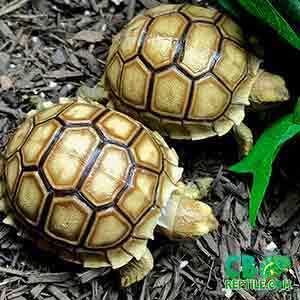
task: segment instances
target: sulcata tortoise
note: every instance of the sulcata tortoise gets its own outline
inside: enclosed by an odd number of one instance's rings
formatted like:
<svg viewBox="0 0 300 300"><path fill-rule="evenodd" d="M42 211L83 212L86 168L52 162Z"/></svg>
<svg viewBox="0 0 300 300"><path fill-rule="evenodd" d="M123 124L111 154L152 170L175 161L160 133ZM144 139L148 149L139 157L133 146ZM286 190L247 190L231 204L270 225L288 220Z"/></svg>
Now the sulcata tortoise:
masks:
<svg viewBox="0 0 300 300"><path fill-rule="evenodd" d="M8 215L3 222L16 226L24 237L32 240L37 247L54 253L61 258L93 268L100 267L111 267L119 270L123 288L141 279L153 268L153 258L147 247L147 239L153 239L154 227L171 239L189 239L196 238L217 228L218 223L209 206L192 198L193 190L180 182L182 168L178 167L178 158L176 152L168 146L162 137L126 115L97 104L71 101L54 105L52 104L45 109L31 113L11 137L7 145L1 161L0 208Z"/></svg>
<svg viewBox="0 0 300 300"><path fill-rule="evenodd" d="M248 51L247 42L240 27L228 16L213 8L207 8L186 4L171 5L165 4L145 11L143 15L138 15L114 37L107 61L105 76L105 85L114 100L116 108L134 116L152 129L158 131L161 135L170 137L174 139L188 139L199 140L214 136L222 136L232 129L240 144L245 155L250 151L253 141L251 130L242 123L245 116L245 106L250 105L255 108L289 99L289 94L283 79L260 68L262 61L253 54Z"/></svg>

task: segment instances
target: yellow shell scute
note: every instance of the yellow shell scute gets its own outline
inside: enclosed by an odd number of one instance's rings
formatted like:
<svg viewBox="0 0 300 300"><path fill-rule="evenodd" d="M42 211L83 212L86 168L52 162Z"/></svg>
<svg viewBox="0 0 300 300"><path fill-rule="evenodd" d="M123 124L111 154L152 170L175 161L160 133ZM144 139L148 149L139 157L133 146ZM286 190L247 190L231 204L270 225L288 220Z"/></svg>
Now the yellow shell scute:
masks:
<svg viewBox="0 0 300 300"><path fill-rule="evenodd" d="M129 216L132 222L136 223L139 218L154 204L154 199L155 191L158 179L158 175L155 174L149 171L137 168L134 175L133 180L133 187L127 189L120 199L117 204L124 213Z"/></svg>
<svg viewBox="0 0 300 300"><path fill-rule="evenodd" d="M219 81L215 77L209 76L211 77L205 77L200 79L195 83L195 87L192 100L193 99L191 107L188 115L191 119L206 120L212 120L217 118L222 115L225 110L230 103L231 99L231 94L229 90Z"/></svg>
<svg viewBox="0 0 300 300"><path fill-rule="evenodd" d="M111 265L106 258L106 256L104 253L100 253L98 252L97 254L85 253L80 254L81 259L83 262L83 266L87 268L95 268L106 267L110 267Z"/></svg>
<svg viewBox="0 0 300 300"><path fill-rule="evenodd" d="M133 231L133 236L138 238L147 239L154 239L153 231L157 224L158 219L161 214L161 212L159 208L154 208L149 211L135 227Z"/></svg>
<svg viewBox="0 0 300 300"><path fill-rule="evenodd" d="M145 195L138 188L134 187L130 188L128 188L121 197L119 201L118 200L118 205L122 211L124 211L129 217L132 221L132 222L136 222L145 210L149 207L151 207L153 199L145 197Z"/></svg>
<svg viewBox="0 0 300 300"><path fill-rule="evenodd" d="M64 109L70 105L71 104L58 104L54 105L52 102L52 106L49 107L38 112L34 115L34 117L36 124L38 124L46 121L53 118L54 117L64 110Z"/></svg>
<svg viewBox="0 0 300 300"><path fill-rule="evenodd" d="M111 209L107 209L109 210L99 212L97 213L90 232L87 239L86 243L86 247L93 249L99 249L107 247L112 247L121 242L130 234L131 229L131 225L125 217L115 210Z"/></svg>
<svg viewBox="0 0 300 300"><path fill-rule="evenodd" d="M245 40L243 32L240 26L230 18L227 16L223 16L219 22L217 24L223 35L228 38L235 40L235 41L240 43L243 44L245 43Z"/></svg>
<svg viewBox="0 0 300 300"><path fill-rule="evenodd" d="M185 125L183 125L189 133L191 137L192 140L199 140L204 139L210 137L212 137L216 135L216 133L213 128L213 123L205 121L200 121L202 122L196 121L184 121L183 124Z"/></svg>
<svg viewBox="0 0 300 300"><path fill-rule="evenodd" d="M64 241L70 244L76 245L79 244L80 240L85 229L91 216L92 212L89 208L85 205L75 196L65 196L63 197L54 197L51 204L48 215L45 227L45 232L49 235L56 239Z"/></svg>
<svg viewBox="0 0 300 300"><path fill-rule="evenodd" d="M38 175L34 172L27 172L22 175L18 188L16 199L16 207L28 222L36 226L40 220L42 210L45 204L46 196L47 198L48 193L42 181Z"/></svg>
<svg viewBox="0 0 300 300"><path fill-rule="evenodd" d="M218 47L221 39L221 37L217 29L214 25L207 24L196 23L192 25L187 34L185 43L186 43L185 49L183 57L179 60L179 64L187 71L193 76L198 76L210 70L213 64L219 57L218 51Z"/></svg>
<svg viewBox="0 0 300 300"><path fill-rule="evenodd" d="M85 180L81 190L85 196L89 198L92 203L97 206L111 203L124 186L126 183L126 178L127 178L130 166L129 158L127 153L124 149L119 147L115 145L106 145L102 150L101 154L97 159L90 173Z"/></svg>
<svg viewBox="0 0 300 300"><path fill-rule="evenodd" d="M173 164L173 165L178 166L179 157L178 156L174 148L164 148L164 151L166 156L166 160Z"/></svg>
<svg viewBox="0 0 300 300"><path fill-rule="evenodd" d="M138 165L152 169L153 171L160 172L162 167L162 154L160 149L158 145L149 134L148 134L144 131L135 141L132 146L133 154L136 161Z"/></svg>
<svg viewBox="0 0 300 300"><path fill-rule="evenodd" d="M31 118L24 121L21 125L16 131L10 140L6 148L6 152L5 153L7 158L13 154L22 146L29 134L33 126L33 123Z"/></svg>
<svg viewBox="0 0 300 300"><path fill-rule="evenodd" d="M98 121L96 125L104 134L108 138L113 139L121 143L128 144L137 133L140 128L139 124L123 114L118 113L114 111L111 111Z"/></svg>
<svg viewBox="0 0 300 300"><path fill-rule="evenodd" d="M12 195L14 194L17 184L17 182L21 172L21 158L18 152L14 156L9 159L6 163L5 173L8 190L8 192Z"/></svg>
<svg viewBox="0 0 300 300"><path fill-rule="evenodd" d="M107 58L107 62L110 62L113 57L115 56L118 51L120 45L121 39L121 33L123 32L120 32L118 33L112 37L112 44L110 48L109 49ZM106 81L105 79L104 82Z"/></svg>
<svg viewBox="0 0 300 300"><path fill-rule="evenodd" d="M44 151L49 145L51 143L52 137L59 130L60 126L59 122L55 120L51 120L41 124L34 127L29 137L22 148L21 151L23 159L24 165L37 165L41 158L44 153Z"/></svg>
<svg viewBox="0 0 300 300"><path fill-rule="evenodd" d="M247 72L247 54L245 50L235 43L228 40L224 40L222 44L222 50L221 48L220 58L216 64L213 70L214 74L216 74L219 78L223 80L228 88L233 91L238 84L243 78Z"/></svg>
<svg viewBox="0 0 300 300"><path fill-rule="evenodd" d="M158 179L158 175L150 171L139 168L136 168L135 174L133 176L133 183L145 196L148 201L151 201L155 192L156 187Z"/></svg>
<svg viewBox="0 0 300 300"><path fill-rule="evenodd" d="M120 34L121 36L121 40L119 50L119 52L123 60L128 60L137 54L141 41L141 35L150 20L150 18L145 16L138 16L131 20L130 22Z"/></svg>
<svg viewBox="0 0 300 300"><path fill-rule="evenodd" d="M154 112L158 112L165 116L170 116L183 117L188 103L188 99L190 92L192 83L184 74L173 68L156 74L154 81L153 93L151 101L151 108Z"/></svg>
<svg viewBox="0 0 300 300"><path fill-rule="evenodd" d="M150 81L151 77L151 73L150 72L140 59L136 59L129 62L125 64L123 70L122 74L121 87L121 96L127 104L133 103L137 107L142 108L142 109L146 107L147 97L149 90Z"/></svg>
<svg viewBox="0 0 300 300"><path fill-rule="evenodd" d="M139 239L131 237L131 238L124 243L122 247L124 249L138 260L142 259L141 258L144 254L146 250L147 246L147 240Z"/></svg>
<svg viewBox="0 0 300 300"><path fill-rule="evenodd" d="M159 184L157 200L156 205L161 208L165 207L165 206L167 202L170 198L171 194L176 190L176 185L172 182L170 178L166 173L162 173L161 177L160 175L160 180Z"/></svg>
<svg viewBox="0 0 300 300"><path fill-rule="evenodd" d="M158 68L170 64L174 58L175 52L175 48L174 46L180 38L187 24L187 22L184 17L179 14L173 14L155 18L149 27L142 49L142 54L145 59L150 63L153 68Z"/></svg>
<svg viewBox="0 0 300 300"><path fill-rule="evenodd" d="M176 120L162 119L161 123L164 127L167 132L169 137L175 139L188 139L189 137L189 133L186 128L182 126L182 121Z"/></svg>
<svg viewBox="0 0 300 300"><path fill-rule="evenodd" d="M250 55L248 59L249 63L248 66L248 70L249 74L241 83L235 90L232 97L232 104L249 105L250 105L249 97L251 89L251 88L256 80L256 76L263 70L259 69L262 62L262 60L253 55Z"/></svg>
<svg viewBox="0 0 300 300"><path fill-rule="evenodd" d="M60 114L59 117L65 121L71 122L82 123L92 122L96 117L104 111L105 111L105 107L101 106L97 107L97 106L85 103L78 103L75 105L73 105L69 107Z"/></svg>
<svg viewBox="0 0 300 300"><path fill-rule="evenodd" d="M121 58L117 55L113 57L107 68L107 72L106 73L111 86L117 95L118 93L119 95L119 85L120 83L121 73L123 65Z"/></svg>
<svg viewBox="0 0 300 300"><path fill-rule="evenodd" d="M51 152L45 161L44 170L51 184L57 188L61 188L70 189L75 187L78 182L84 165L89 159L93 151L97 146L100 141L99 137L93 129L89 128L67 128L52 149Z"/></svg>
<svg viewBox="0 0 300 300"><path fill-rule="evenodd" d="M213 23L220 15L220 12L213 8L207 8L199 6L191 5L188 4L181 8L180 11L182 13L193 20L194 21L202 21L209 22Z"/></svg>
<svg viewBox="0 0 300 300"><path fill-rule="evenodd" d="M175 185L180 179L182 175L182 169L180 168L178 168L171 163L166 160L164 163L165 165L165 169L164 171L168 176L173 183Z"/></svg>
<svg viewBox="0 0 300 300"><path fill-rule="evenodd" d="M168 149L169 147L164 139L157 131L153 131L153 136L157 143L164 148Z"/></svg>

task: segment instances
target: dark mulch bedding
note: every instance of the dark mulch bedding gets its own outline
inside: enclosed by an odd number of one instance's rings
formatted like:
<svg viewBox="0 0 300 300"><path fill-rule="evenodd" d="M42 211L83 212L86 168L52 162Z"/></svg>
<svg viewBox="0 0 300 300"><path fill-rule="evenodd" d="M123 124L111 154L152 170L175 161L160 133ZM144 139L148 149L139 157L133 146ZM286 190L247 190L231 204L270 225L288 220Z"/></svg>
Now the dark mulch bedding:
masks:
<svg viewBox="0 0 300 300"><path fill-rule="evenodd" d="M155 256L155 268L145 280L125 290L118 289L115 275L110 269L88 270L58 260L39 251L30 243L18 238L14 230L5 225L0 225L0 300L45 299L49 300L90 299L226 299L300 299L300 269L298 263L287 275L294 283L293 291L227 291L223 291L224 262L227 255L247 253L260 258L271 252L290 255L297 261L300 244L299 212L300 202L300 178L298 172L299 141L295 140L285 147L275 165L275 170L269 191L259 217L257 229L251 230L248 221L248 179L229 174L224 167L238 160L237 147L232 137L228 135L221 139L191 143L172 143L179 153L185 172L185 179L192 182L200 175L212 175L215 179L212 191L206 200L214 209L220 223L219 230L194 242L178 243L171 242L160 237L149 244ZM112 37L126 22L143 9L157 5L161 1L153 0L31 0L0 1L0 144L4 145L12 128L16 127L25 113L42 100L56 101L60 97L74 96L80 86L93 87L99 80L104 68L108 48ZM299 54L277 42L275 34L259 31L266 47L266 66L284 76L288 81L293 96L299 94L298 79L291 70L298 70ZM275 108L267 113L249 114L248 122L258 135L267 124L282 114ZM291 109L291 105L281 110ZM254 30L258 28L248 24Z"/></svg>

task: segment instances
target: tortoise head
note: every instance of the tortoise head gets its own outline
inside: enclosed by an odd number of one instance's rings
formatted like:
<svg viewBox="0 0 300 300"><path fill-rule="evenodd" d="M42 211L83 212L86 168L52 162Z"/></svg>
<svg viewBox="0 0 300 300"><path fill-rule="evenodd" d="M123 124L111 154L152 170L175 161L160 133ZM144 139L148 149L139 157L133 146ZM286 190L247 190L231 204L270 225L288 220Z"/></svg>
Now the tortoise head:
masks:
<svg viewBox="0 0 300 300"><path fill-rule="evenodd" d="M163 211L158 223L158 231L173 240L190 239L196 239L218 228L218 222L214 215L211 207L205 203L185 195L181 190L175 190L171 196L171 197Z"/></svg>
<svg viewBox="0 0 300 300"><path fill-rule="evenodd" d="M277 103L282 102L289 100L289 92L286 86L285 80L281 77L263 70L262 70L258 74L252 88L250 95L250 102L256 106L262 104L263 106Z"/></svg>

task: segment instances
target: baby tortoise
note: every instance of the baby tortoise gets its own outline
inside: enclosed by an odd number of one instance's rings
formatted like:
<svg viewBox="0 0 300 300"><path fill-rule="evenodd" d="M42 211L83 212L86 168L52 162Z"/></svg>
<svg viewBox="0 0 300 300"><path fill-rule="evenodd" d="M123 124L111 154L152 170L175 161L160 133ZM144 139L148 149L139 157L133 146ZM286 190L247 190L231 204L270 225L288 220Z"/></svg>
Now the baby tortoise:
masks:
<svg viewBox="0 0 300 300"><path fill-rule="evenodd" d="M108 57L105 76L105 84L114 100L116 108L130 114L161 134L176 139L188 139L199 140L214 136L222 136L232 129L245 155L250 151L253 141L251 130L242 122L245 116L245 106L250 105L255 108L277 102L281 102L289 99L289 94L284 81L280 76L274 75L259 67L263 61L248 51L247 42L241 28L230 17L215 9L196 6L188 4L168 5L166 4L147 10L141 15L136 16L123 30L115 36Z"/></svg>
<svg viewBox="0 0 300 300"><path fill-rule="evenodd" d="M153 239L153 230L157 229L171 239L194 239L217 228L218 224L209 206L193 198L193 192L180 181L183 169L178 166L178 157L175 151L169 147L159 134L148 129L138 122L124 114L99 105L75 101L58 104L50 104L46 109L32 113L28 117L14 133L7 145L1 161L0 208L8 215L4 222L16 226L25 238L29 238L40 248L53 253L62 258L91 268L108 267L119 270L122 286L125 287L143 278L153 268L153 258L147 247L147 239Z"/></svg>

